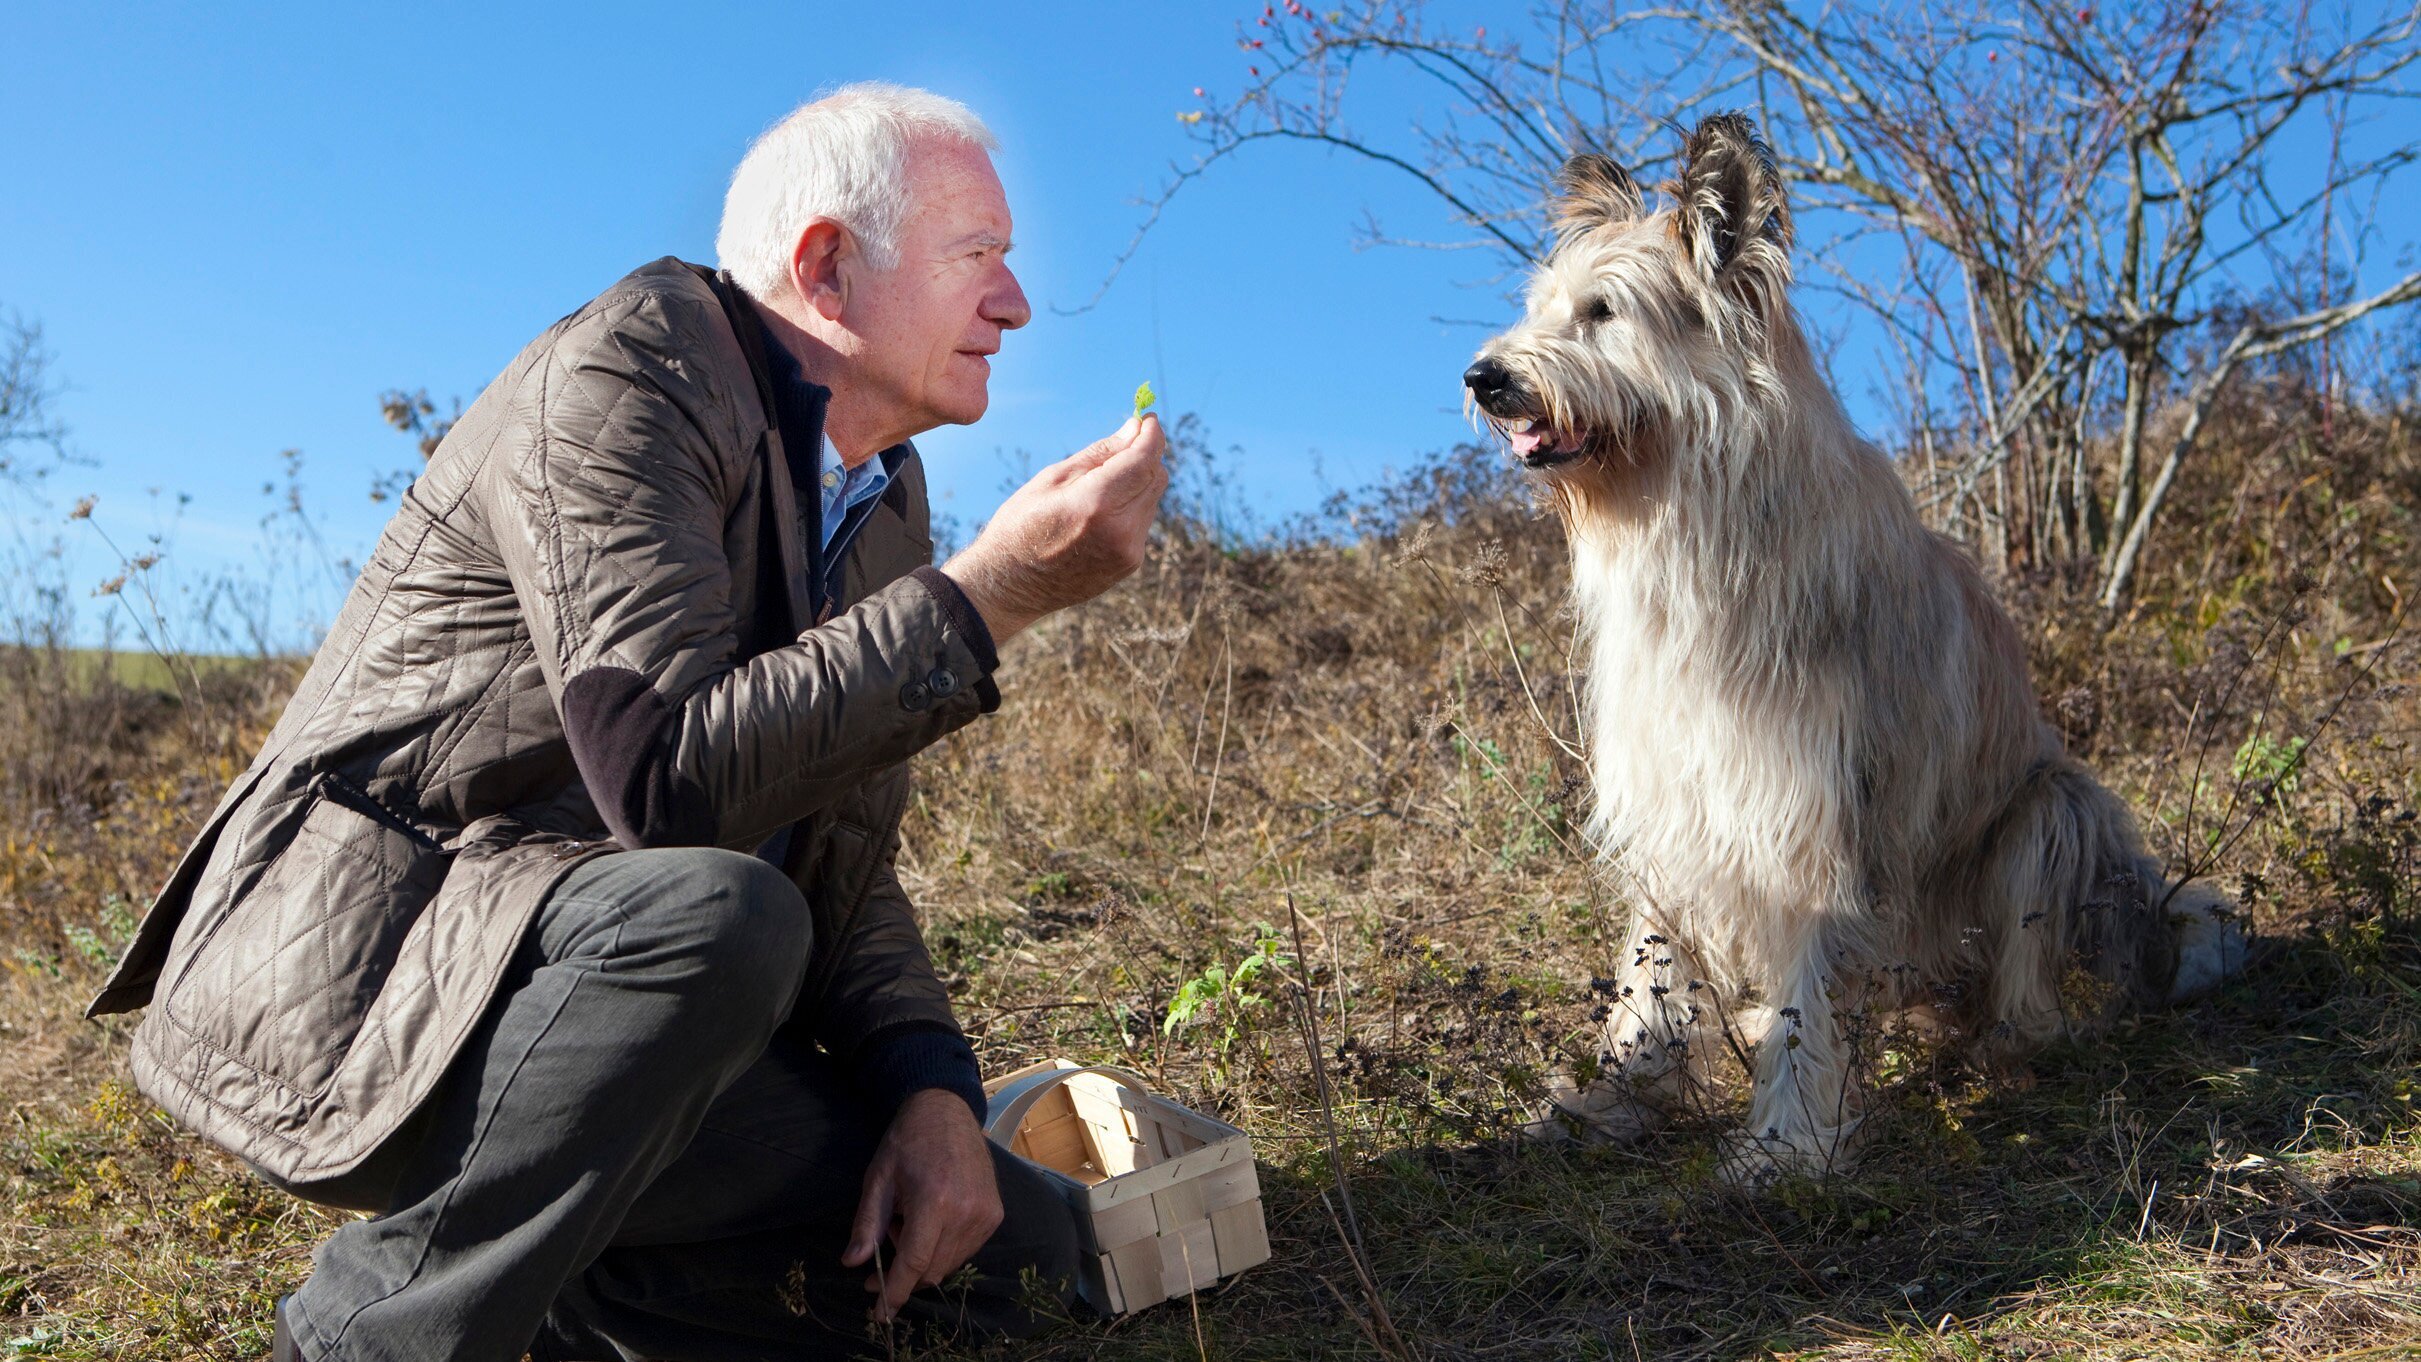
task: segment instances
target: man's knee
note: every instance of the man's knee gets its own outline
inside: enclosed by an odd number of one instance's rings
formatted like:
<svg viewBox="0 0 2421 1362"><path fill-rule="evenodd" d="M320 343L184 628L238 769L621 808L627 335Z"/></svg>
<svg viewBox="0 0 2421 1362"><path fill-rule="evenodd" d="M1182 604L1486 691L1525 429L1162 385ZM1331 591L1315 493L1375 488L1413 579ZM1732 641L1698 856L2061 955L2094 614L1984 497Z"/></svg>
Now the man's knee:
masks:
<svg viewBox="0 0 2421 1362"><path fill-rule="evenodd" d="M700 969L710 992L751 1013L768 1007L786 1011L803 977L812 942L812 920L804 897L784 873L759 857L715 848L661 848L620 852L598 863L615 882L612 891L625 923L624 944L627 953L660 956L669 963ZM592 882L574 892L598 893L605 885Z"/></svg>

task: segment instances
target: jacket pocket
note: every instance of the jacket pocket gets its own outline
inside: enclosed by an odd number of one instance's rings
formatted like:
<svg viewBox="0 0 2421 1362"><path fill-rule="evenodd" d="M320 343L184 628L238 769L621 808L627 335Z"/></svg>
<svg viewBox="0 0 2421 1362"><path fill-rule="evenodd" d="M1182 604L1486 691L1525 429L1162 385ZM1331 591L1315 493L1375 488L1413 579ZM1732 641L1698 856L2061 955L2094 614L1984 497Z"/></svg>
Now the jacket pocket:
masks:
<svg viewBox="0 0 2421 1362"><path fill-rule="evenodd" d="M442 885L450 856L435 839L349 781L324 773L311 782L297 818L291 807L257 834L274 848L264 866L221 887L234 896L177 968L164 1005L170 1021L210 1048L299 1095L314 1099L326 1090L392 970L404 937Z"/></svg>

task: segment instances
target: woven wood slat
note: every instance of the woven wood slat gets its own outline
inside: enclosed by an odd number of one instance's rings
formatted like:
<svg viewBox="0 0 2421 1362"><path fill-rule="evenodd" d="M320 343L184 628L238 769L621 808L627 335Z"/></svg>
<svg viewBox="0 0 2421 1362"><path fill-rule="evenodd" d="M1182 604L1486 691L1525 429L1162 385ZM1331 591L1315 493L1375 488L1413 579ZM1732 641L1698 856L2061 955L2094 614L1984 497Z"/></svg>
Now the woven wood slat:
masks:
<svg viewBox="0 0 2421 1362"><path fill-rule="evenodd" d="M1108 1314L1132 1313L1267 1261L1272 1256L1249 1139L1234 1127L1150 1092L1133 1076L1054 1060L1032 1065L986 1084L995 1101L991 1137L1038 1167L1061 1193L1075 1220L1083 1256L1079 1295Z"/></svg>

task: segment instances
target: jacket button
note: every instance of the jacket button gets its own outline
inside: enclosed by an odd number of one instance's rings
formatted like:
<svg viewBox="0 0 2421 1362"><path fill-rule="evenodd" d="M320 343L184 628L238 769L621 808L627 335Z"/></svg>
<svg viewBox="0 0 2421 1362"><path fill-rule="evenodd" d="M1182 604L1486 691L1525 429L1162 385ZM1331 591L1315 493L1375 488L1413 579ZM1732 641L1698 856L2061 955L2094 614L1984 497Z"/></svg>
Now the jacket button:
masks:
<svg viewBox="0 0 2421 1362"><path fill-rule="evenodd" d="M900 700L903 708L911 712L921 712L929 707L932 699L932 692L926 682L911 680L903 686L900 692Z"/></svg>
<svg viewBox="0 0 2421 1362"><path fill-rule="evenodd" d="M926 679L932 695L938 698L946 698L954 694L959 688L959 680L954 672L944 667L933 670Z"/></svg>

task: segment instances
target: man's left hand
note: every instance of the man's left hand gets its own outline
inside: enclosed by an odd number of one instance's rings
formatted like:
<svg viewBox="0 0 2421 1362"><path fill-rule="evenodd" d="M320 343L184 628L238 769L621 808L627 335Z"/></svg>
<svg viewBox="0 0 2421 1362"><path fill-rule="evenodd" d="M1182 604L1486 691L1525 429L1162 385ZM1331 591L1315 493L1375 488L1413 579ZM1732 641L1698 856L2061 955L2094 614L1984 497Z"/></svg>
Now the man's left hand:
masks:
<svg viewBox="0 0 2421 1362"><path fill-rule="evenodd" d="M971 1258L1001 1224L1003 1211L988 1143L965 1100L943 1089L917 1091L901 1106L865 1173L858 1210L842 1266L854 1267L871 1261L882 1238L889 1237L894 1249L881 1273L869 1273L865 1289L880 1294L873 1313L878 1321L889 1322L914 1289L939 1283Z"/></svg>

